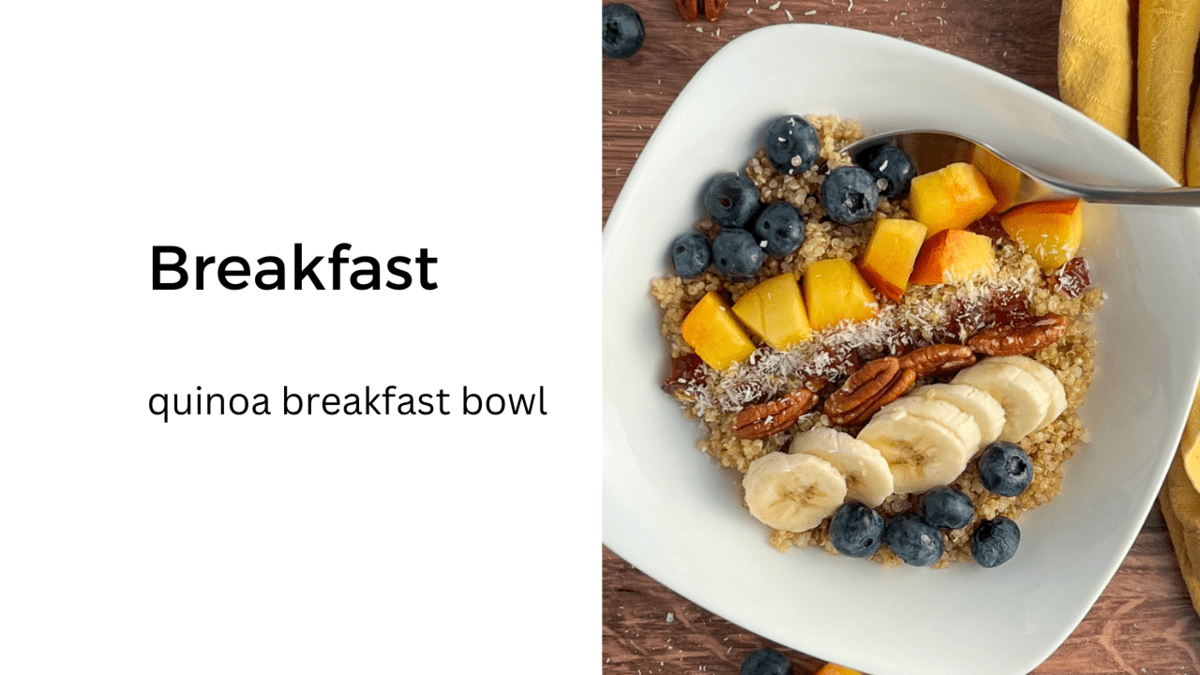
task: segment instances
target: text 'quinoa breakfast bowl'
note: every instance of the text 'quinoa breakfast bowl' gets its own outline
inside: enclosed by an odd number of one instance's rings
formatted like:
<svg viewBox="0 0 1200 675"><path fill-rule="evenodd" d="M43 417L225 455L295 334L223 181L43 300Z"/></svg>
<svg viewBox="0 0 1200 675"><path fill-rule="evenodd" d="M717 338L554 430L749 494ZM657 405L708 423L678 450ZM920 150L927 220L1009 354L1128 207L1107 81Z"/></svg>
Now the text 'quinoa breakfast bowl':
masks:
<svg viewBox="0 0 1200 675"><path fill-rule="evenodd" d="M1096 348L1092 320L1103 299L1080 252L1085 227L1080 200L1038 202L1005 209L1005 187L985 163L955 163L918 176L904 152L886 145L852 160L839 151L863 135L859 123L834 117L787 115L772 121L745 167L713 176L703 188L704 213L693 230L676 237L669 254L674 273L651 281L672 363L663 387L706 431L698 446L723 466L741 473L742 499L750 514L771 528L770 543L781 551L812 546L881 563L943 567L962 560L993 568L1011 559L1019 547L1021 514L1053 499L1061 489L1063 464L1088 438L1077 412L1093 379Z"/></svg>

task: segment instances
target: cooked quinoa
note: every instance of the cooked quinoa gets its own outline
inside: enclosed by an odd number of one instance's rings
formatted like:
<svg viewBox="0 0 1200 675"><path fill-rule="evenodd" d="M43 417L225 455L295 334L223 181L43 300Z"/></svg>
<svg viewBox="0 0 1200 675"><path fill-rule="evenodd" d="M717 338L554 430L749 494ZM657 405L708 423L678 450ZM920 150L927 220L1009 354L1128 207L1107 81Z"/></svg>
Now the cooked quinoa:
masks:
<svg viewBox="0 0 1200 675"><path fill-rule="evenodd" d="M976 514L965 528L943 532L946 552L934 567L971 559L970 537L979 521L1002 515L1017 520L1021 513L1052 500L1061 490L1063 463L1089 439L1077 414L1094 374L1095 343L1092 319L1104 296L1097 286L1064 292L1054 278L1044 275L1034 260L1000 232L994 231L998 272L993 276L955 284L909 287L899 304L878 296L880 310L875 319L825 330L784 353L763 345L747 360L719 372L702 363L696 377L670 384L669 390L689 416L700 419L708 432L698 446L722 465L743 474L755 458L786 448L795 434L819 426L834 426L818 406L786 431L758 440L741 439L730 431L734 415L744 407L805 386L818 391L840 384L857 366L873 358L897 354L923 345L963 341L976 331L997 321L997 316L1039 316L1053 311L1071 319L1065 337L1031 356L1052 369L1065 387L1068 406L1056 421L1019 441L1034 463L1034 482L1018 497L1001 497L983 489L974 459L952 485L972 498ZM801 249L781 259L768 257L756 278L733 284L710 270L694 280L668 276L651 281L651 292L662 311L661 329L673 360L695 351L681 338L680 326L690 310L708 290L723 290L732 303L757 283L788 271L799 278L810 264L827 258L857 259L880 219L909 217L906 203L881 199L877 212L865 223L844 227L827 219L817 194L827 170L851 163L839 150L864 135L858 122L831 117L809 116L821 139L819 161L801 176L783 176L772 167L761 150L746 163L745 173L758 186L763 203L785 200L797 207L806 222L806 236ZM828 518L819 527L805 532L772 531L769 542L782 553L795 547L818 546L837 554L828 537ZM915 509L918 495L892 495L877 510L886 518ZM886 565L903 564L885 545L871 559ZM720 228L703 219L694 227L712 238ZM936 380L918 380L917 386Z"/></svg>

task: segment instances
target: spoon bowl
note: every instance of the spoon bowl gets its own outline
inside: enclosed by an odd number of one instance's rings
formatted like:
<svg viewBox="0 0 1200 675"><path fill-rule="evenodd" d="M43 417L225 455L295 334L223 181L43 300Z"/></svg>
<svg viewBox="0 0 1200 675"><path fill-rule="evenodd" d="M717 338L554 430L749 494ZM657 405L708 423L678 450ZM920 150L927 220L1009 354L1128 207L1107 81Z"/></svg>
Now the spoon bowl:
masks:
<svg viewBox="0 0 1200 675"><path fill-rule="evenodd" d="M930 172L956 162L972 163L985 174L997 197L1001 211L1027 202L1076 198L1095 203L1166 206L1200 206L1200 188L1179 187L1159 188L1115 187L1082 184L1058 178L1008 159L986 144L964 136L936 130L905 130L874 135L847 146L844 150L856 164L861 164L859 157L867 150L890 144L904 151L913 161L918 175Z"/></svg>

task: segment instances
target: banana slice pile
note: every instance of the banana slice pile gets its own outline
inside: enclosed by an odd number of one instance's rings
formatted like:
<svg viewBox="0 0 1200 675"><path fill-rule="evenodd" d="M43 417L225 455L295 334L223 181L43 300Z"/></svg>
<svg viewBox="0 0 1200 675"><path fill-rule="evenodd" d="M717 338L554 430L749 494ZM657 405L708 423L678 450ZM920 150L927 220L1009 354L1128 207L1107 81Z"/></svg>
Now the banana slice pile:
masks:
<svg viewBox="0 0 1200 675"><path fill-rule="evenodd" d="M817 526L848 499L876 508L891 494L919 493L953 482L980 451L996 440L1015 442L1054 421L1067 407L1065 389L1051 369L1026 356L989 357L959 372L951 382L921 386L879 410L856 436L831 428L815 428L794 436L787 453L774 452L753 461L743 479L746 504L753 516L774 529L802 532Z"/></svg>

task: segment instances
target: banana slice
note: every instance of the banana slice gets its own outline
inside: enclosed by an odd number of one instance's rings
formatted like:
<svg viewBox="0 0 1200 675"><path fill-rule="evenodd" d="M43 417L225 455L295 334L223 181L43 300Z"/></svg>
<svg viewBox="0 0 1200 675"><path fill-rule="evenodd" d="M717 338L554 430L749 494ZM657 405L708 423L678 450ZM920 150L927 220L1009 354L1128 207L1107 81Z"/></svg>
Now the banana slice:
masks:
<svg viewBox="0 0 1200 675"><path fill-rule="evenodd" d="M949 484L962 473L976 447L964 445L961 438L941 423L912 414L903 408L894 408L886 412L878 412L859 433L857 438L879 450L889 464L893 477L895 493L902 494L923 492L936 486Z"/></svg>
<svg viewBox="0 0 1200 675"><path fill-rule="evenodd" d="M918 387L909 392L908 396L945 401L955 406L972 417L977 424L980 434L980 450L999 438L1006 420L1004 409L994 397L982 389L964 384L937 383Z"/></svg>
<svg viewBox="0 0 1200 675"><path fill-rule="evenodd" d="M824 427L811 429L795 436L788 449L789 454L809 454L827 461L840 471L845 478L848 499L859 501L872 508L879 506L894 490L893 477L887 462L878 450L846 433L831 428Z"/></svg>
<svg viewBox="0 0 1200 675"><path fill-rule="evenodd" d="M830 463L813 455L773 452L753 461L743 478L746 502L752 516L772 528L794 532L803 532L815 527L834 512L844 501L847 494L846 481L841 472Z"/></svg>
<svg viewBox="0 0 1200 675"><path fill-rule="evenodd" d="M960 371L951 383L974 386L988 393L998 401L1005 411L1005 425L997 439L1016 443L1038 428L1050 410L1051 398L1043 385L1033 376L1018 365L986 359Z"/></svg>
<svg viewBox="0 0 1200 675"><path fill-rule="evenodd" d="M978 424L973 417L952 403L931 398L913 397L905 395L879 411L902 409L909 414L941 424L954 434L972 454L980 447L981 435Z"/></svg>
<svg viewBox="0 0 1200 675"><path fill-rule="evenodd" d="M988 357L984 362L992 362L1007 363L1018 366L1034 377L1046 390L1050 397L1050 405L1047 413L1037 429L1043 428L1053 422L1065 411L1067 404L1065 388L1052 369L1030 357L1019 355L1015 356L1002 356Z"/></svg>

